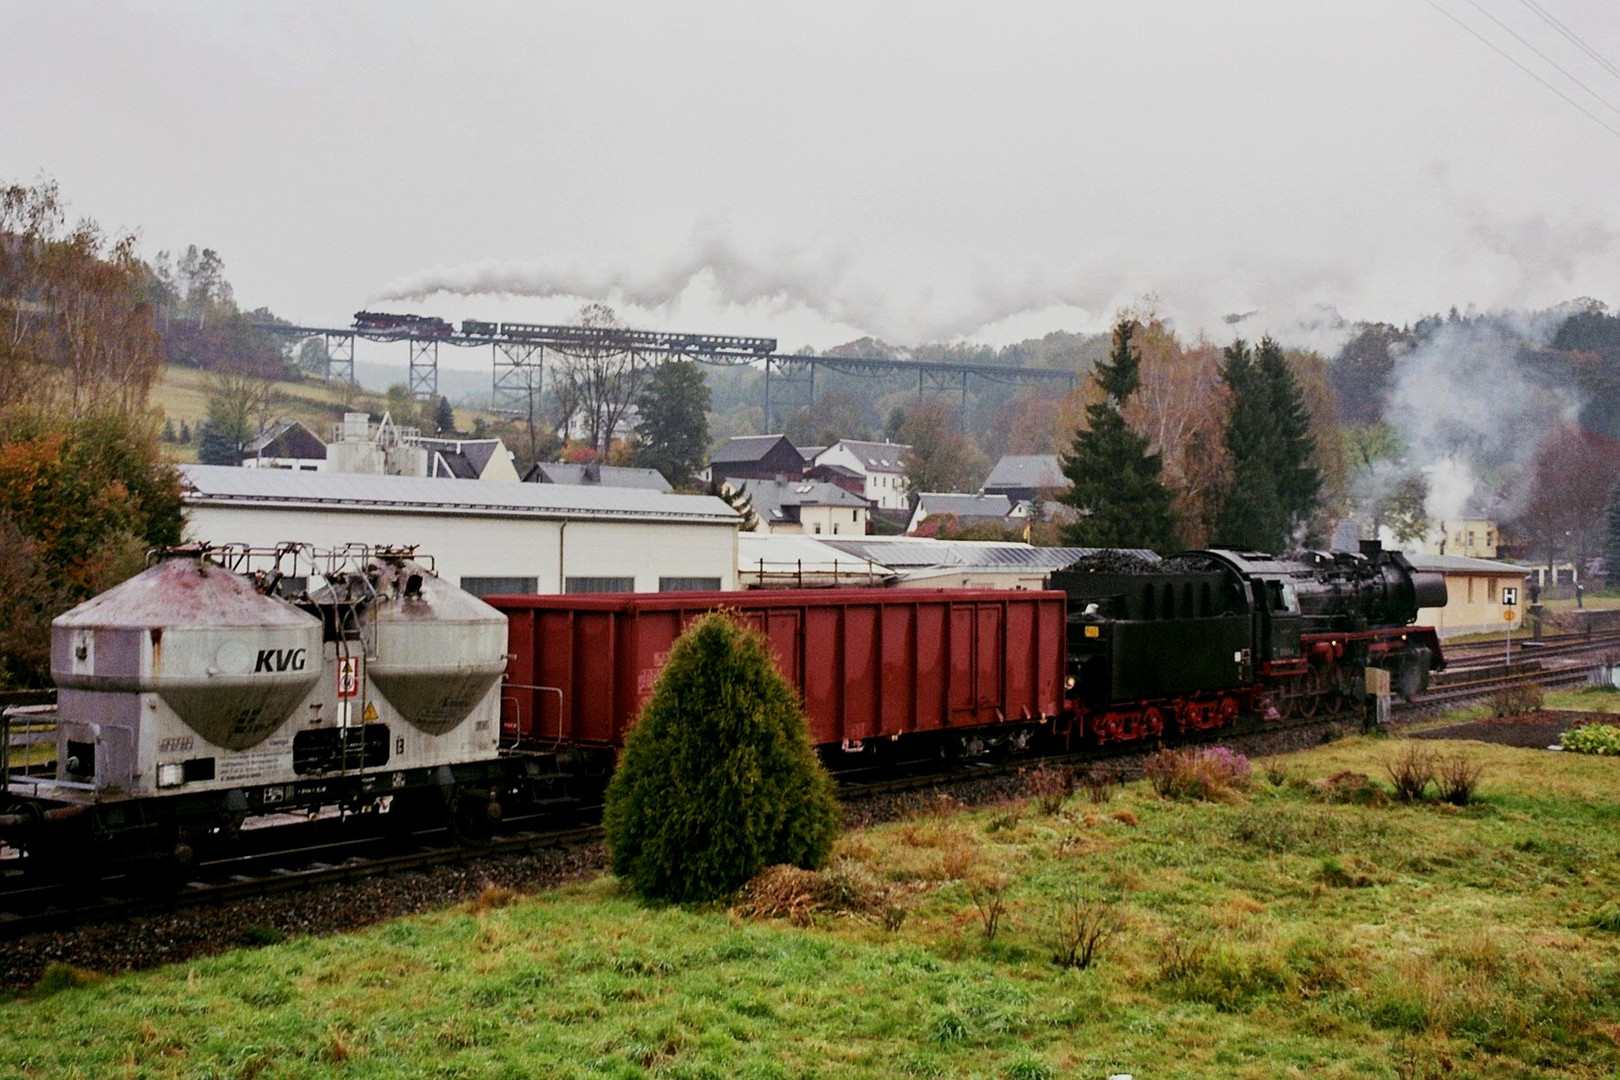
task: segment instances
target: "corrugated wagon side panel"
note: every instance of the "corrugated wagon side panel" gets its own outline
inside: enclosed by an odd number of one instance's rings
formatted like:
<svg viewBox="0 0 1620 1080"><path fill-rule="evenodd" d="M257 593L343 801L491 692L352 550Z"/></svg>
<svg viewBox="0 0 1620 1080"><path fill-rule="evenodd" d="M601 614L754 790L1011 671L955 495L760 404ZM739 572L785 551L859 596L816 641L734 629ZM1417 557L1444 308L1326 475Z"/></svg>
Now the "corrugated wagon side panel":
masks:
<svg viewBox="0 0 1620 1080"><path fill-rule="evenodd" d="M529 688L537 683L533 666L535 658L534 641L536 612L527 610L506 611L508 622L508 661L506 685L502 693L502 740L507 743L528 741L537 735L536 701L539 695Z"/></svg>
<svg viewBox="0 0 1620 1080"><path fill-rule="evenodd" d="M654 685L680 632L702 613L724 606L765 635L775 664L802 695L814 742L826 744L1027 719L1056 712L1062 699L1064 604L1061 594L965 590L928 593L861 590L715 594L635 594L606 597L492 597L510 619L511 683L554 686L562 691L562 716L557 717L557 694L508 689L507 731L523 738L618 746Z"/></svg>

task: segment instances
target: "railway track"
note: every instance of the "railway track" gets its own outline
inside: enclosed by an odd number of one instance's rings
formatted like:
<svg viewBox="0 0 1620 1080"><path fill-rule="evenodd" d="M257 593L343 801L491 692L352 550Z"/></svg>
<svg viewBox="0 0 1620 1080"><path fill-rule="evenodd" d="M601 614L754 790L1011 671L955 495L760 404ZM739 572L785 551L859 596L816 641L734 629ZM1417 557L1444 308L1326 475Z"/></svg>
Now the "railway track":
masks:
<svg viewBox="0 0 1620 1080"><path fill-rule="evenodd" d="M17 859L0 859L0 940L12 940L47 931L226 904L240 899L292 892L493 857L512 856L599 842L602 831L587 811L559 824L555 818L511 821L489 841L468 845L443 828L402 835L375 828L350 830L335 826L311 837L309 824L258 830L250 849L206 860L177 878L172 870L160 875L161 887L153 888L153 876L132 872L69 883L43 884L21 871ZM1140 775L1139 760L1154 748L1135 742L1081 751L970 764L951 771L917 766L899 775L841 774L841 794L848 806L876 798L937 789L944 785L1005 778L1041 765L1064 767L1105 764L1124 779ZM1507 688L1533 682L1545 687L1585 685L1591 666L1581 662L1588 653L1605 649L1606 641L1507 665L1453 668L1434 688L1411 703L1396 702L1392 722L1405 724L1445 709L1488 699ZM1295 721L1252 718L1238 725L1183 738L1176 744L1223 743L1242 745L1248 741L1362 722L1348 710Z"/></svg>

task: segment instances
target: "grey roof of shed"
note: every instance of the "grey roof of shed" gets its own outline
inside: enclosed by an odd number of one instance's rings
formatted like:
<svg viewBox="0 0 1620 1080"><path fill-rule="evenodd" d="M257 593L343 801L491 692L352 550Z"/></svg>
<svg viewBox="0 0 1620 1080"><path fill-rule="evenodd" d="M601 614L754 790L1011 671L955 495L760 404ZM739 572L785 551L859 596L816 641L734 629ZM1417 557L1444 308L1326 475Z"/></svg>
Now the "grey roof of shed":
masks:
<svg viewBox="0 0 1620 1080"><path fill-rule="evenodd" d="M541 462L535 464L523 478L527 482L630 488L663 492L672 492L672 486L657 469L591 464Z"/></svg>
<svg viewBox="0 0 1620 1080"><path fill-rule="evenodd" d="M1013 502L1004 494L977 494L924 492L918 496L918 508L924 516L950 514L960 518L1005 518L1013 511Z"/></svg>
<svg viewBox="0 0 1620 1080"><path fill-rule="evenodd" d="M1420 552L1406 552L1405 556L1415 569L1421 571L1452 572L1466 572L1499 576L1522 577L1535 571L1532 567L1470 557L1439 555Z"/></svg>
<svg viewBox="0 0 1620 1080"><path fill-rule="evenodd" d="M754 436L737 436L729 439L711 455L711 463L721 464L759 462L779 443L786 442L791 449L793 443L781 434Z"/></svg>
<svg viewBox="0 0 1620 1080"><path fill-rule="evenodd" d="M182 493L187 504L275 504L326 509L609 520L656 520L737 525L739 517L723 500L710 496L665 494L644 489L466 480L449 483L437 478L306 472L199 465L181 465Z"/></svg>
<svg viewBox="0 0 1620 1080"><path fill-rule="evenodd" d="M819 542L853 556L899 570L924 567L979 567L1026 568L1052 570L1064 568L1081 558L1094 554L1101 549L1065 547L1037 547L1010 541L948 541L911 537L854 539L817 537ZM1156 561L1158 557L1150 552L1134 552Z"/></svg>
<svg viewBox="0 0 1620 1080"><path fill-rule="evenodd" d="M997 488L1021 488L1054 489L1067 488L1071 483L1063 473L1058 455L1004 455L998 462L982 486L988 491Z"/></svg>

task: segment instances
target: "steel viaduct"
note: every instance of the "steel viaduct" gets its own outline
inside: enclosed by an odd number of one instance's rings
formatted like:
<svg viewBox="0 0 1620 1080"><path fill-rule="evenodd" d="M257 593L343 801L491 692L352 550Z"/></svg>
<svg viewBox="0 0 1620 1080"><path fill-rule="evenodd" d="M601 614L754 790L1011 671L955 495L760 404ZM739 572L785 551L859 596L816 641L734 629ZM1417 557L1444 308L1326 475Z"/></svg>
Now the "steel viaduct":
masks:
<svg viewBox="0 0 1620 1080"><path fill-rule="evenodd" d="M437 395L439 346L491 349L493 357L492 412L524 413L531 395L539 390L547 351L563 356L608 352L630 354L635 362L651 364L676 357L715 366L763 366L765 377L765 428L774 431L792 411L816 401L817 372L832 372L865 377L915 375L919 400L928 394L958 396L965 411L971 379L1018 387L1058 382L1073 390L1079 379L1073 371L980 364L777 353L777 339L770 338L524 323L474 324L472 332L416 327L338 328L262 323L257 328L280 337L324 340L328 361L325 380L353 382L355 341L406 342L409 352L409 391L418 399Z"/></svg>

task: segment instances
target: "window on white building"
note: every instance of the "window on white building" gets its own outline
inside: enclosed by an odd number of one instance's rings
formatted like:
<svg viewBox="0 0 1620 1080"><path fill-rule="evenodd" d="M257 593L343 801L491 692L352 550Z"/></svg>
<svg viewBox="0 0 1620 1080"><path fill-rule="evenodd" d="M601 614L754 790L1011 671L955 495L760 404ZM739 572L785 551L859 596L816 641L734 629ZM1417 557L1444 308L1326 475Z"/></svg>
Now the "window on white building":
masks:
<svg viewBox="0 0 1620 1080"><path fill-rule="evenodd" d="M721 579L717 577L659 577L659 592L708 591L718 591L721 587Z"/></svg>
<svg viewBox="0 0 1620 1080"><path fill-rule="evenodd" d="M479 597L501 594L537 594L537 577L461 577L459 586L465 591Z"/></svg>
<svg viewBox="0 0 1620 1080"><path fill-rule="evenodd" d="M586 576L571 577L565 578L565 592L571 594L615 593L634 591L634 577Z"/></svg>

